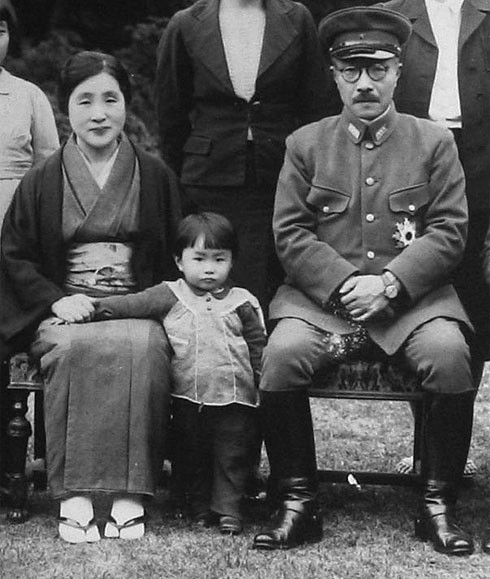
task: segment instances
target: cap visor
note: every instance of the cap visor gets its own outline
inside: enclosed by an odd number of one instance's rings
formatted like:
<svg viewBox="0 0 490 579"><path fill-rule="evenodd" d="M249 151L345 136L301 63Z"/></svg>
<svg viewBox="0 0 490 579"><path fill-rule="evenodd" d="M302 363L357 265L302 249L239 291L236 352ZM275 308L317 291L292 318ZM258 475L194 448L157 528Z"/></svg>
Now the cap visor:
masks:
<svg viewBox="0 0 490 579"><path fill-rule="evenodd" d="M348 59L361 58L380 60L384 60L392 58L398 56L393 53L388 51L378 50L373 52L371 51L361 51L363 50L355 51L350 50L348 51L339 51L331 56L341 59L346 60Z"/></svg>

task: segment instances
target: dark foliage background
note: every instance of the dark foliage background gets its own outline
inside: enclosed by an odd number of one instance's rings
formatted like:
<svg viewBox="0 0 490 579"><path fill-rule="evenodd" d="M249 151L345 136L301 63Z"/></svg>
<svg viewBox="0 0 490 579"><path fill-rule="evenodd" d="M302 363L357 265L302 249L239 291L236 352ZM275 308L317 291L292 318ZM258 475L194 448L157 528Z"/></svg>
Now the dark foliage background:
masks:
<svg viewBox="0 0 490 579"><path fill-rule="evenodd" d="M53 106L61 138L65 139L70 130L67 119L59 111L56 100L56 87L58 72L62 64L71 54L84 49L97 49L112 53L120 58L132 75L133 97L128 117L127 132L148 151L156 153L158 149L157 127L154 111L153 86L156 63L156 46L167 21L176 11L192 4L194 0L12 0L18 15L21 41L18 49L12 51L5 64L12 73L35 83L45 91ZM354 5L373 4L376 0L303 0L318 23L323 16L334 10Z"/></svg>

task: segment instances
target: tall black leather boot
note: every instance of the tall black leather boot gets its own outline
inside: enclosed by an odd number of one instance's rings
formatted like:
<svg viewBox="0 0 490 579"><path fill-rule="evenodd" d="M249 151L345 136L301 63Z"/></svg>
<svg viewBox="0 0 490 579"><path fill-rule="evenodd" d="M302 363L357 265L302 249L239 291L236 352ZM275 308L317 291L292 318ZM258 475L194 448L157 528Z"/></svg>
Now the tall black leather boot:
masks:
<svg viewBox="0 0 490 579"><path fill-rule="evenodd" d="M261 409L264 435L278 507L273 517L271 527L255 537L253 547L257 549L288 549L309 542L316 542L321 540L323 534L322 527L322 518L317 505L317 480L315 447L311 415L308 397L306 391L293 391L291 392L261 392Z"/></svg>
<svg viewBox="0 0 490 579"><path fill-rule="evenodd" d="M425 486L423 492L420 514L416 520L415 529L416 536L423 540L432 542L436 551L450 555L468 555L473 552L474 546L471 537L456 525L454 518L454 510L471 440L474 392L450 395L434 395L431 401L426 422L426 430L424 434L425 454Z"/></svg>

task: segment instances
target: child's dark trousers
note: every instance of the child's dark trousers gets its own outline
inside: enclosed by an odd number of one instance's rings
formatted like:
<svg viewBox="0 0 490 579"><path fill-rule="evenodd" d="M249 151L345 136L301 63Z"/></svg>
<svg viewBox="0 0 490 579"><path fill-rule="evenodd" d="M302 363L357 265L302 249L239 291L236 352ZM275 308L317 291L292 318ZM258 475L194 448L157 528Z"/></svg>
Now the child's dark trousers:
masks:
<svg viewBox="0 0 490 579"><path fill-rule="evenodd" d="M216 406L202 405L178 398L172 398L173 438L174 442L173 455L173 470L178 484L185 488L185 492L192 516L197 517L210 511L222 515L228 515L242 519L240 504L244 494L247 480L253 465L253 449L258 429L258 409L239 404L231 404L224 406Z"/></svg>

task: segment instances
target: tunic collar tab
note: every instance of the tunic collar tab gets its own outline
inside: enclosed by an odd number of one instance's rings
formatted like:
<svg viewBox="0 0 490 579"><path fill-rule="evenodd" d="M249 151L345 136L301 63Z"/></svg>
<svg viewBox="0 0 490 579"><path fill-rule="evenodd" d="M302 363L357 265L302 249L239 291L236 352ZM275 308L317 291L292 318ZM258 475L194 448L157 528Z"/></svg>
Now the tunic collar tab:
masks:
<svg viewBox="0 0 490 579"><path fill-rule="evenodd" d="M379 145L386 141L396 125L396 111L393 103L384 113L371 122L367 122L357 117L345 107L342 112L342 122L351 140L356 144L358 144L365 140L371 140L374 144Z"/></svg>
<svg viewBox="0 0 490 579"><path fill-rule="evenodd" d="M347 125L347 129L352 136L354 138L355 142L359 142L362 136L364 131L362 131L351 122Z"/></svg>
<svg viewBox="0 0 490 579"><path fill-rule="evenodd" d="M389 138L396 124L396 111L394 106L392 103L389 108L381 115L369 124L369 130L373 141L376 145L380 145Z"/></svg>

